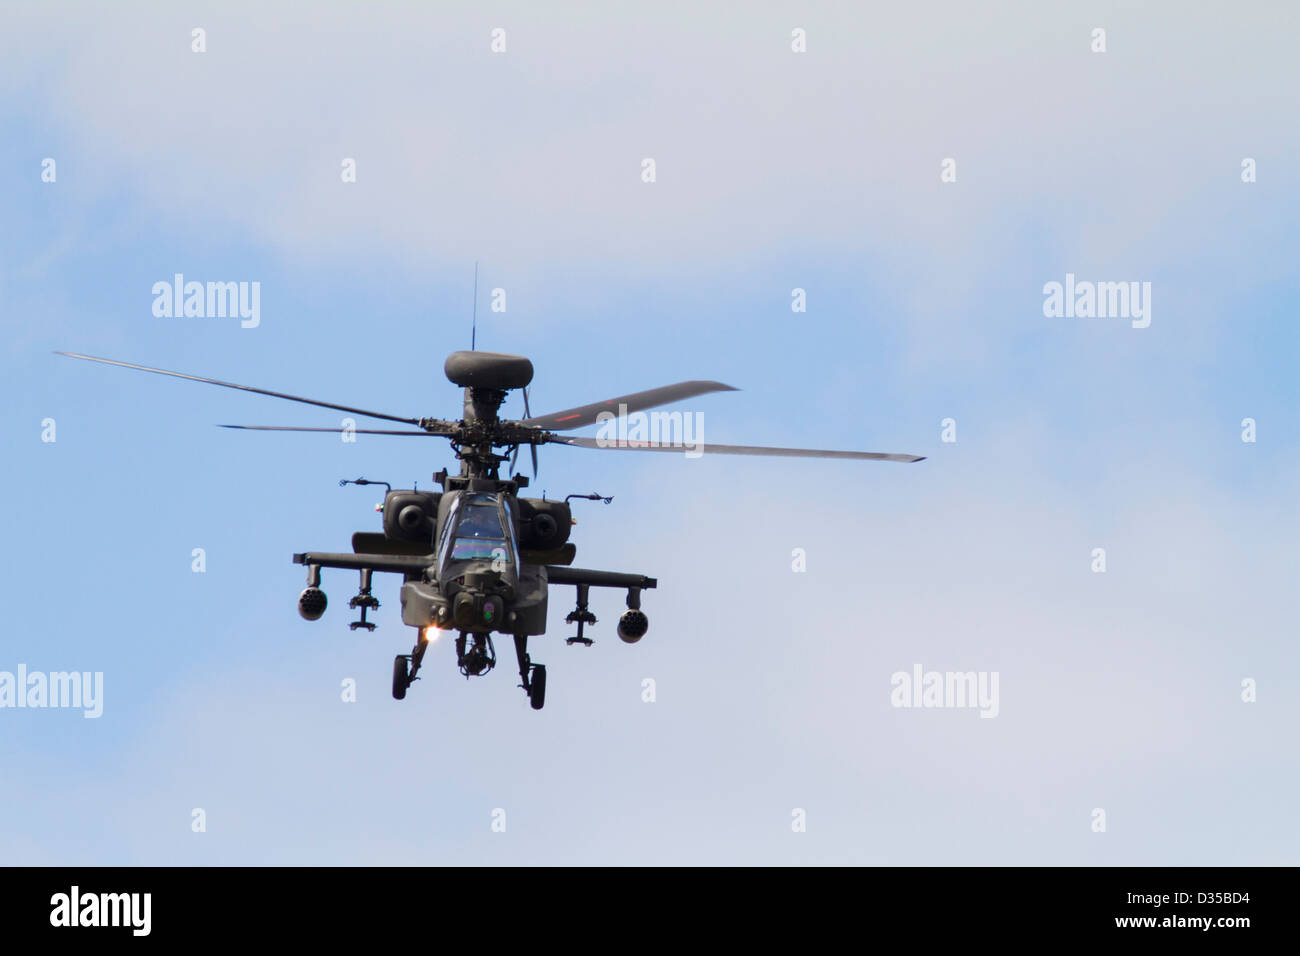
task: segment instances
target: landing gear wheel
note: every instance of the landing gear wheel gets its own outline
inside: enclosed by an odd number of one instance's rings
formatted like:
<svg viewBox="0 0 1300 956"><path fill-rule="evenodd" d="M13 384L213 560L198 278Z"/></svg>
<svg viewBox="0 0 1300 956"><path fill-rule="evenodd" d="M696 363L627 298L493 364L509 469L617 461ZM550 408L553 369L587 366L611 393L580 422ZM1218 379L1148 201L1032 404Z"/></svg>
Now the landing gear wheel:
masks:
<svg viewBox="0 0 1300 956"><path fill-rule="evenodd" d="M408 673L406 656L400 654L395 658L393 671L392 694L395 700L403 700L410 683Z"/></svg>
<svg viewBox="0 0 1300 956"><path fill-rule="evenodd" d="M532 709L540 710L544 707L546 686L546 669L544 665L534 665L530 676L529 697Z"/></svg>

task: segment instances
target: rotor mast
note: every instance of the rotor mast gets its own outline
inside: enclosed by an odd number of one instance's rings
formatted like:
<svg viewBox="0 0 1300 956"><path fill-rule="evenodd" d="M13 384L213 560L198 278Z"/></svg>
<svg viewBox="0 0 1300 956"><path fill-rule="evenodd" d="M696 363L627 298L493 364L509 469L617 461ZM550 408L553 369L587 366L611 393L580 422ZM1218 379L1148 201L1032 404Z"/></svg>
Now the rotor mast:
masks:
<svg viewBox="0 0 1300 956"><path fill-rule="evenodd" d="M462 351L449 354L444 366L446 377L464 390L463 418L452 439L456 455L461 463L460 478L499 481L499 467L510 456L498 453L495 449L537 440L542 430L501 420L499 412L510 391L526 387L533 378L533 364L525 357L485 352Z"/></svg>
<svg viewBox="0 0 1300 956"><path fill-rule="evenodd" d="M463 419L465 426L463 438L455 439L455 453L461 464L461 477L498 480L499 464L509 456L496 454L494 446L501 444L499 411L509 392L504 389L481 387L465 387L464 392L464 404Z"/></svg>

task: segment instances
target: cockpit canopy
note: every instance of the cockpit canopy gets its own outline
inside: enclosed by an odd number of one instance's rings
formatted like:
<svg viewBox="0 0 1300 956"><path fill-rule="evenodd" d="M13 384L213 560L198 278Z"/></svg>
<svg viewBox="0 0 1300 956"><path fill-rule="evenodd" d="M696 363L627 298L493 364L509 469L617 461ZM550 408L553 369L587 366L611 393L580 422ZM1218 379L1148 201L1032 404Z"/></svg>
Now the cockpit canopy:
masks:
<svg viewBox="0 0 1300 956"><path fill-rule="evenodd" d="M478 558L491 558L495 549L507 547L507 535L502 525L502 521L497 502L492 500L493 496L476 494L460 512L455 530L451 557L455 560ZM490 499L485 501L472 499Z"/></svg>
<svg viewBox="0 0 1300 956"><path fill-rule="evenodd" d="M492 570L511 575L518 573L518 553L513 521L502 495L493 493L466 492L456 496L449 509L438 544L440 573L451 563L481 561L490 562Z"/></svg>

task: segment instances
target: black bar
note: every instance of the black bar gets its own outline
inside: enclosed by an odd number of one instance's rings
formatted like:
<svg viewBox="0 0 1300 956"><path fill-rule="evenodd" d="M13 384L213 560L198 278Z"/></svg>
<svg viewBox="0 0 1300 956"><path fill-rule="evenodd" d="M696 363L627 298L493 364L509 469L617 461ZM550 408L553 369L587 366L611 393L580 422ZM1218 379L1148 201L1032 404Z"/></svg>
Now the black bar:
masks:
<svg viewBox="0 0 1300 956"><path fill-rule="evenodd" d="M681 939L705 927L726 935L728 952L742 941L784 938L802 940L799 950L814 950L813 939L857 940L864 951L869 940L894 941L907 951L932 953L936 943L959 942L962 952L992 950L1002 942L1132 941L1133 948L1178 951L1194 940L1210 940L1217 951L1295 931L1290 905L1295 871L1281 868L838 868L828 871L755 867L729 868L723 877L712 868L672 868L673 902L655 909L654 930ZM450 890L484 874L462 868L289 868L27 867L0 869L0 920L10 952L14 941L36 939L56 946L39 952L68 951L66 944L131 941L143 922L143 895L129 915L137 916L137 926L60 927L59 893L70 900L73 885L83 905L87 894L150 893L148 936L166 942L196 939L207 941L294 940L296 953L318 940L335 952L343 939L374 940L398 922L409 941L432 948L459 934L454 921L407 920L413 887L425 888L444 907L455 909ZM626 932L627 899L650 899L663 884L664 873L610 853L620 872L595 880L579 871L540 880L536 869L499 868L490 877L503 898L522 900L529 914L574 911L573 882L582 882L581 918L591 938L610 938L600 927ZM501 916L492 931L536 933L539 921ZM403 853L395 844L383 852L400 860ZM721 881L729 888L725 899L715 892Z"/></svg>

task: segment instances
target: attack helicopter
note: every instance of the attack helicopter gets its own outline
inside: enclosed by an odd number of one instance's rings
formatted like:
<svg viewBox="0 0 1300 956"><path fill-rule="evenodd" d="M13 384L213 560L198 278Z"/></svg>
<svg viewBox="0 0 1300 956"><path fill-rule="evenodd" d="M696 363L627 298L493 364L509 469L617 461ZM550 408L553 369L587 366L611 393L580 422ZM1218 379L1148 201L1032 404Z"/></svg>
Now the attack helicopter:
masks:
<svg viewBox="0 0 1300 956"><path fill-rule="evenodd" d="M571 498L609 500L597 494L569 495L563 501L520 497L530 479L514 472L520 449L528 445L535 477L538 445L683 453L683 443L639 440L621 430L613 437L586 437L560 434L709 393L736 390L717 381L685 381L535 417L528 408L528 389L535 370L527 357L473 350L452 352L443 365L447 379L464 390L462 417L456 420L396 416L213 379L72 352L55 354L230 388L408 426L401 429L351 428L356 434L447 438L459 463L458 475L443 469L432 476L441 491L395 490L387 483L358 478L340 484L385 485L381 532L355 532L351 553L301 552L292 561L306 567L306 586L298 598L299 614L309 622L321 619L329 603L320 583L323 568L358 571L360 588L348 605L360 615L349 627L374 631L366 615L380 606L371 589L375 572L401 575L401 620L419 633L411 653L394 657L392 696L401 701L418 676L428 647L444 632L454 632L458 669L467 678L486 674L497 664L493 634L513 637L521 685L533 709L543 709L546 691L546 667L531 660L527 641L546 632L549 587L574 586L576 606L565 618L578 632L565 643L592 645L583 628L598 623L588 606L591 587L626 590L625 606L615 630L622 641L636 644L648 631L649 620L641 605L641 592L657 587L657 579L641 574L575 568L576 546L571 541ZM903 454L696 443L694 453L915 462L924 457ZM240 430L340 433L338 426L223 425ZM510 392L522 391L525 419L502 420L500 410ZM501 468L508 460L511 473L502 479Z"/></svg>

